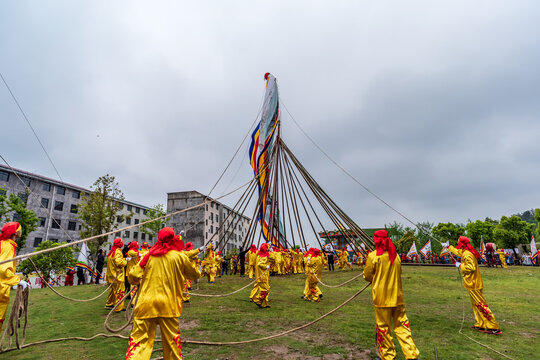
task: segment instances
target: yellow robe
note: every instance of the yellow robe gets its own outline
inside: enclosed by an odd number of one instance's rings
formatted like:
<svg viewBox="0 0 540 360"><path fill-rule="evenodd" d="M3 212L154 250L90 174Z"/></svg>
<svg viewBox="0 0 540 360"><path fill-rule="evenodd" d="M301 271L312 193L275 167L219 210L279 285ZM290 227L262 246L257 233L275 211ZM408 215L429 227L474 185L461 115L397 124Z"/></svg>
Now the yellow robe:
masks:
<svg viewBox="0 0 540 360"><path fill-rule="evenodd" d="M10 297L11 286L17 285L20 281L20 277L15 274L16 261L5 263L0 265L0 332L2 329L3 323L5 319ZM10 239L0 241L1 246L0 253L0 261L2 261L16 257L16 243Z"/></svg>
<svg viewBox="0 0 540 360"><path fill-rule="evenodd" d="M269 307L269 293L270 289L269 278L269 273L267 270L267 268L269 257L262 257L258 256L256 268L255 272L255 276L257 279L254 285L254 287L250 295L250 297L254 303L256 303L260 307Z"/></svg>
<svg viewBox="0 0 540 360"><path fill-rule="evenodd" d="M198 260L199 249L198 248L188 251L184 251L184 253L189 259L193 267L194 267L198 268L197 264ZM184 283L184 287L182 295L182 298L183 302L188 302L190 301L190 297L189 290L191 289L192 281L193 280L187 279L186 279Z"/></svg>
<svg viewBox="0 0 540 360"><path fill-rule="evenodd" d="M505 257L504 250L501 249L496 251L499 257L501 264L503 268L507 268L506 260Z"/></svg>
<svg viewBox="0 0 540 360"><path fill-rule="evenodd" d="M121 301L125 294L125 283L124 268L127 264L127 262L123 256L121 249L116 249L115 253L107 259L107 264L106 281L113 284L110 288L106 304L107 307L114 306ZM121 311L125 308L123 302L114 310L117 312Z"/></svg>
<svg viewBox="0 0 540 360"><path fill-rule="evenodd" d="M144 269L138 265L133 268L128 275L128 280L136 284L140 284L139 296L134 311L134 322L126 355L126 360L136 360L149 359L151 355L155 336L156 327L159 323L161 332L163 349L165 359L182 359L179 325L179 318L182 312L182 294L186 280L195 280L200 277L200 273L185 253L173 250L162 256L156 257L150 257Z"/></svg>
<svg viewBox="0 0 540 360"><path fill-rule="evenodd" d="M483 284L476 257L470 251L463 249L457 249L453 246L449 246L449 250L454 254L461 257L461 270L464 283L464 287L468 290L470 297L473 310L475 317L475 327L479 329L499 330L500 327L488 305L483 295Z"/></svg>
<svg viewBox="0 0 540 360"><path fill-rule="evenodd" d="M344 250L338 250L339 257L338 261L338 265L342 271L343 270L347 267L352 270L352 266L351 265L348 261L348 252Z"/></svg>
<svg viewBox="0 0 540 360"><path fill-rule="evenodd" d="M322 295L322 291L317 287L318 283L322 275L323 261L322 256L308 258L307 265L307 275L305 284L304 295L304 300L319 302Z"/></svg>
<svg viewBox="0 0 540 360"><path fill-rule="evenodd" d="M382 255L377 256L376 251L372 251L368 255L363 274L365 280L372 283L372 294L374 306L376 326L376 335L382 359L387 360L396 358L396 350L393 342L392 329L399 341L406 359L415 359L419 357L419 352L413 341L409 323L405 310L401 279L401 261L397 255L392 265L389 258L388 252L384 251Z"/></svg>
<svg viewBox="0 0 540 360"><path fill-rule="evenodd" d="M251 280L255 275L255 269L257 261L257 251L253 252L250 250L248 253L248 275Z"/></svg>
<svg viewBox="0 0 540 360"><path fill-rule="evenodd" d="M209 283L214 283L215 281L215 276L217 271L216 260L214 252L210 246L207 250L205 258L203 262L204 270L205 273L207 277Z"/></svg>
<svg viewBox="0 0 540 360"><path fill-rule="evenodd" d="M126 256L131 258L130 261L127 262L126 267L126 274L130 274L129 273L133 267L137 265L140 259L139 256L139 251L129 250ZM128 281L131 285L135 285L133 283L129 282L129 278L128 277Z"/></svg>

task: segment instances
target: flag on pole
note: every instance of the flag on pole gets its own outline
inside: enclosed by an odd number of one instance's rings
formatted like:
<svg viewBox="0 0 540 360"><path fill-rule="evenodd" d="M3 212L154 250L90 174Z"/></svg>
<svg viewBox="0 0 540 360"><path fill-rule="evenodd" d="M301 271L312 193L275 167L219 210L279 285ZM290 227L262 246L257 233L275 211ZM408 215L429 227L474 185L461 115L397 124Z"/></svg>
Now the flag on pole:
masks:
<svg viewBox="0 0 540 360"><path fill-rule="evenodd" d="M428 256L427 252L431 252L431 240L427 240L429 241L420 249L420 254L421 252L423 256L427 258Z"/></svg>
<svg viewBox="0 0 540 360"><path fill-rule="evenodd" d="M417 252L415 241L414 243L414 240L409 251L407 254L407 256L410 260L411 256L419 254Z"/></svg>
<svg viewBox="0 0 540 360"><path fill-rule="evenodd" d="M89 265L89 261L88 259L90 252L90 251L86 243L83 243L80 250L77 261L76 266L81 267L88 270L91 272L93 271Z"/></svg>
<svg viewBox="0 0 540 360"><path fill-rule="evenodd" d="M483 238L483 236L481 236L480 253L482 260L487 263L487 259L485 253L486 247Z"/></svg>
<svg viewBox="0 0 540 360"><path fill-rule="evenodd" d="M538 254L538 253L535 242L534 236L532 236L531 239L530 248L531 246L531 255L533 260L535 260Z"/></svg>
<svg viewBox="0 0 540 360"><path fill-rule="evenodd" d="M448 248L447 247L443 247L439 256L441 257L446 255L449 254L450 254L450 252Z"/></svg>

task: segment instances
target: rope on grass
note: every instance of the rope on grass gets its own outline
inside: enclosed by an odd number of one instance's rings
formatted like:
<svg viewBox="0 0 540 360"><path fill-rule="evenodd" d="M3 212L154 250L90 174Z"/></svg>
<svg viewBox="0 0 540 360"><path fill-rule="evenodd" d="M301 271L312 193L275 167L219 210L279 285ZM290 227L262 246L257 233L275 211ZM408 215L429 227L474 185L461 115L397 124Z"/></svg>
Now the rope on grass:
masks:
<svg viewBox="0 0 540 360"><path fill-rule="evenodd" d="M313 274L320 284L326 287L331 288L338 288L347 284L357 279L362 276L363 276L363 272L358 275L346 281L341 284L337 285L328 285L322 282L322 280L318 278L318 277L314 271Z"/></svg>
<svg viewBox="0 0 540 360"><path fill-rule="evenodd" d="M465 334L462 332L465 319L465 301L464 303L465 295L465 288L463 282L463 277L462 279L460 268L458 268L458 272L461 279L462 285L462 320L460 328L458 332L460 334L464 336L475 343L502 356L503 357L508 359L513 360L512 358L494 349L489 346L482 343Z"/></svg>
<svg viewBox="0 0 540 360"><path fill-rule="evenodd" d="M188 293L193 296L206 297L224 297L232 295L237 293L243 290L252 285L262 277L268 270L265 270L259 277L241 288L230 293L224 294L218 294L214 295L208 294Z"/></svg>
<svg viewBox="0 0 540 360"><path fill-rule="evenodd" d="M17 289L15 297L8 320L8 323L0 341L0 353L6 351L2 348L7 334L9 339L9 343L8 347L11 346L13 335L15 335L15 339L16 347L13 349L22 349L26 336L26 330L28 319L28 306L29 288L24 289L19 285ZM24 318L24 322L22 338L19 342L19 330L22 318Z"/></svg>
<svg viewBox="0 0 540 360"><path fill-rule="evenodd" d="M37 274L46 285L56 294L61 297L67 300L77 302L90 302L95 300L99 298L109 290L113 283L112 283L101 293L93 298L89 299L77 299L68 297L60 293L51 286L44 278L39 271L37 267L31 258L28 258L29 262L30 261L34 268ZM120 271L115 279L116 280L117 279L120 273Z"/></svg>
<svg viewBox="0 0 540 360"><path fill-rule="evenodd" d="M139 294L138 289L140 288L135 284L134 290L130 291L126 294L124 296L120 301L118 301L108 314L104 322L104 325L107 331L114 333L118 333L128 327L133 322L134 316L134 311L129 312L130 307L134 297L135 298L135 304L137 303ZM111 316L120 305L124 303L125 299L132 294L135 293L133 297L131 297L126 309L126 318L127 322L119 328L115 329L111 328L108 323Z"/></svg>

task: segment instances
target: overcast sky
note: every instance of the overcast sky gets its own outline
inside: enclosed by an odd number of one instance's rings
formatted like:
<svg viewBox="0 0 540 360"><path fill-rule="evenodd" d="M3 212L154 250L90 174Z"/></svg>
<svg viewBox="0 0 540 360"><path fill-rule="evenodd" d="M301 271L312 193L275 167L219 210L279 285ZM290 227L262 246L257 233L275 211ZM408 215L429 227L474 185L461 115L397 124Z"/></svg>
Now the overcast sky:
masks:
<svg viewBox="0 0 540 360"><path fill-rule="evenodd" d="M540 206L538 155L540 151L540 46L539 35L540 5L533 1L411 1L403 2L349 1L198 1L194 2L162 1L46 1L7 1L0 3L0 70L32 123L64 181L88 188L98 177L108 173L116 177L127 199L148 206L166 202L166 192L193 190L208 193L254 122L264 93L263 73L270 72L277 77L282 105L282 131L285 142L332 197L361 227L379 227L401 218L340 172L297 128L285 107L305 131L332 157L368 188L415 221L452 222L501 217ZM4 85L0 83L1 154L15 167L54 178L58 177ZM213 194L214 198L250 179L252 172L247 161L248 141ZM234 198L222 200L232 207Z"/></svg>

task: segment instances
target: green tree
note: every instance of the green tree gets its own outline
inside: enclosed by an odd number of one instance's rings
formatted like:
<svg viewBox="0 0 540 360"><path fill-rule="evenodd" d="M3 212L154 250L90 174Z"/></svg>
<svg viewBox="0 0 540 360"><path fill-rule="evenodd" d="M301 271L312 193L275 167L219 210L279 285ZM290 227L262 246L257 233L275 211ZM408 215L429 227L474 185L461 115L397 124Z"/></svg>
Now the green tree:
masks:
<svg viewBox="0 0 540 360"><path fill-rule="evenodd" d="M66 247L48 253L36 255L32 259L38 269L43 276L46 277L50 276L52 272L58 273L64 271L66 266L74 266L76 262L73 254L74 250L70 247ZM20 262L17 270L26 274L36 271L28 259L27 259ZM48 240L41 243L36 250L42 250L52 248L60 245L61 244Z"/></svg>
<svg viewBox="0 0 540 360"><path fill-rule="evenodd" d="M515 250L516 246L520 244L527 244L529 241L531 233L534 231L535 225L522 220L520 217L514 215L509 217L503 216L498 224L493 231L493 238L498 247L510 248Z"/></svg>
<svg viewBox="0 0 540 360"><path fill-rule="evenodd" d="M534 217L537 222L536 233L536 238L539 239L540 237L540 209L535 209L534 213Z"/></svg>
<svg viewBox="0 0 540 360"><path fill-rule="evenodd" d="M449 242L454 245L456 245L458 241L459 237L465 234L465 228L462 224L444 223L440 223L434 227L432 231L434 235L438 236L439 238Z"/></svg>
<svg viewBox="0 0 540 360"><path fill-rule="evenodd" d="M417 237L418 243L422 246L428 242L431 238L431 235L434 224L429 222L430 221L426 221L417 224L416 239ZM432 242L432 248L433 250L433 246L437 246L436 243Z"/></svg>
<svg viewBox="0 0 540 360"><path fill-rule="evenodd" d="M408 253L413 242L417 243L416 242L417 239L414 230L411 229L406 231L402 238L398 241L396 245L396 249L398 253Z"/></svg>
<svg viewBox="0 0 540 360"><path fill-rule="evenodd" d="M485 221L477 220L475 222L471 222L467 223L465 227L467 234L471 241L474 247L479 248L482 237L484 239L484 243L493 242L493 231L495 227L499 222L486 217Z"/></svg>
<svg viewBox="0 0 540 360"><path fill-rule="evenodd" d="M78 218L82 220L82 229L80 233L81 238L94 236L113 231L118 227L117 216L120 223L124 221L126 216L119 214L123 207L121 200L124 200L124 196L117 183L114 176L107 175L98 178L91 187L92 191L90 194L83 194L78 209ZM87 243L92 255L97 254L97 250L107 241L108 236L103 236Z"/></svg>
<svg viewBox="0 0 540 360"><path fill-rule="evenodd" d="M34 211L27 209L27 200L29 193L27 190L25 196L21 197L13 193L6 195L4 191L0 191L0 222L5 223L11 221L16 221L21 224L22 232L22 236L16 240L17 245L20 250L26 246L26 240L29 234L37 228L39 220ZM2 190L6 189L1 188Z"/></svg>
<svg viewBox="0 0 540 360"><path fill-rule="evenodd" d="M146 224L140 226L140 231L157 238L158 233L165 225L165 218L160 220L156 221ZM157 204L146 210L146 217L141 221L143 222L161 217L165 215L166 213L164 209L162 204Z"/></svg>

